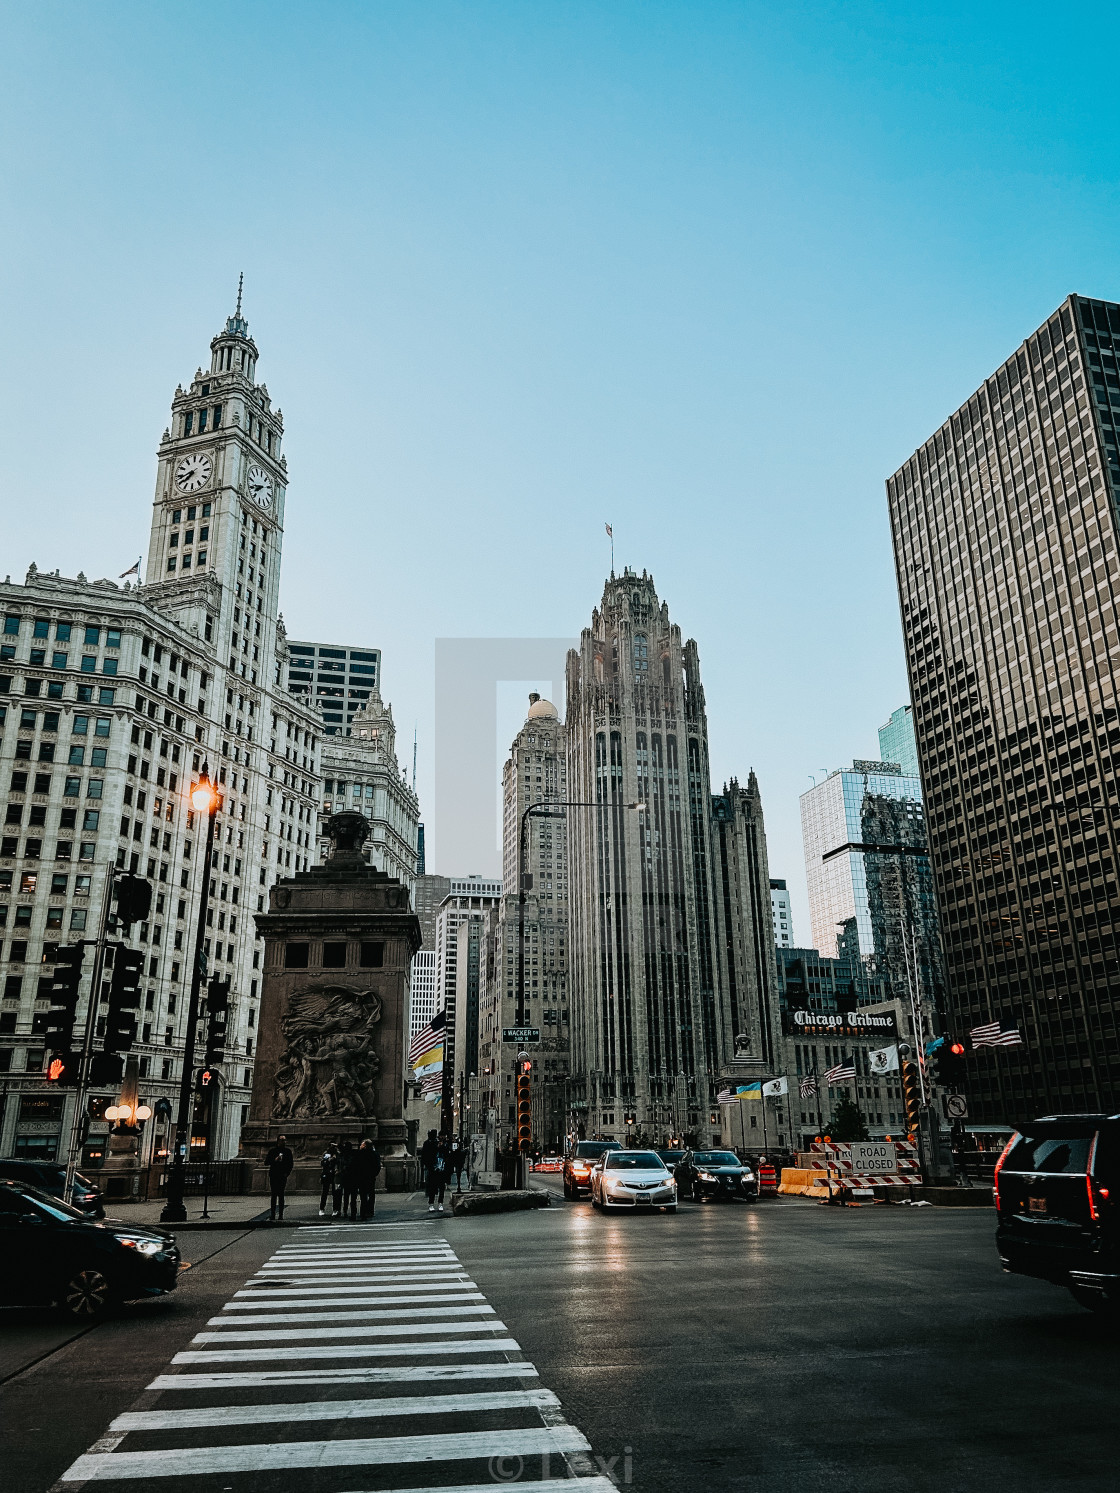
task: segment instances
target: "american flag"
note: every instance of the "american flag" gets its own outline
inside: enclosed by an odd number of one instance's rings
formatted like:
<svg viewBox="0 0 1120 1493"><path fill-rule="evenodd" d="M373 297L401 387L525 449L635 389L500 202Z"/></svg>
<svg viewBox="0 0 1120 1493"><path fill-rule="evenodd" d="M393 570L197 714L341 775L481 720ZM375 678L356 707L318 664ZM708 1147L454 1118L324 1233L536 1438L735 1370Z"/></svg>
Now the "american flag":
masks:
<svg viewBox="0 0 1120 1493"><path fill-rule="evenodd" d="M421 1081L421 1094L426 1095L432 1093L441 1092L443 1087L443 1077L442 1073L438 1073L426 1076Z"/></svg>
<svg viewBox="0 0 1120 1493"><path fill-rule="evenodd" d="M799 1094L801 1098L807 1098L817 1093L817 1080L815 1074L802 1077L799 1081Z"/></svg>
<svg viewBox="0 0 1120 1493"><path fill-rule="evenodd" d="M408 1057L408 1064L411 1068L417 1066L424 1054L441 1045L444 1039L442 1029L434 1030L430 1022L425 1028L414 1037L410 1045Z"/></svg>
<svg viewBox="0 0 1120 1493"><path fill-rule="evenodd" d="M729 1089L725 1088L717 1093L717 1100L719 1104L728 1105L737 1102L738 1096Z"/></svg>
<svg viewBox="0 0 1120 1493"><path fill-rule="evenodd" d="M1023 1039L1017 1029L1002 1031L999 1020L972 1028L970 1032L972 1048L1023 1045Z"/></svg>
<svg viewBox="0 0 1120 1493"><path fill-rule="evenodd" d="M854 1064L847 1064L841 1063L828 1070L824 1076L829 1085L834 1085L855 1078L855 1069Z"/></svg>

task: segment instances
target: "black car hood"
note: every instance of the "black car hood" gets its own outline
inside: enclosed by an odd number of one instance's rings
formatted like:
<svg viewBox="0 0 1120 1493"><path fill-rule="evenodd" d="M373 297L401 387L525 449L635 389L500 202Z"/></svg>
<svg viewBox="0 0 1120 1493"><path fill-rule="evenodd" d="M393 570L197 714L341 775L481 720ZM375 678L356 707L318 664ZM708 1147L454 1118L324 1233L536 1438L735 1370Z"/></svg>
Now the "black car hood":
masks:
<svg viewBox="0 0 1120 1493"><path fill-rule="evenodd" d="M174 1235L169 1231L145 1225L135 1224L124 1218L108 1217L102 1220L74 1220L76 1224L112 1234L121 1233L168 1242L174 1242Z"/></svg>

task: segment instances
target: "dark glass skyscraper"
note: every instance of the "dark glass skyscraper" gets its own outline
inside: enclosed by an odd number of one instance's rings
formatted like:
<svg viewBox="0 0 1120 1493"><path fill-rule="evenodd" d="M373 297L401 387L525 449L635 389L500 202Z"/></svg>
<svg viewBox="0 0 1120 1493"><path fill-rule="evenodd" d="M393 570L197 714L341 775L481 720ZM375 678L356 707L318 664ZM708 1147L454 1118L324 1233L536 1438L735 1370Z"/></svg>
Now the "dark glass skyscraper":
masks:
<svg viewBox="0 0 1120 1493"><path fill-rule="evenodd" d="M946 964L948 1020L960 1031L995 1020L1022 1033L1023 1046L981 1050L970 1059L973 1118L998 1122L1052 1110L1115 1109L1120 1103L1120 1044L1116 1025L1118 895L1115 860L1120 730L1115 693L1120 640L1117 633L1120 382L1120 305L1071 296L888 481L887 488L908 667Z"/></svg>

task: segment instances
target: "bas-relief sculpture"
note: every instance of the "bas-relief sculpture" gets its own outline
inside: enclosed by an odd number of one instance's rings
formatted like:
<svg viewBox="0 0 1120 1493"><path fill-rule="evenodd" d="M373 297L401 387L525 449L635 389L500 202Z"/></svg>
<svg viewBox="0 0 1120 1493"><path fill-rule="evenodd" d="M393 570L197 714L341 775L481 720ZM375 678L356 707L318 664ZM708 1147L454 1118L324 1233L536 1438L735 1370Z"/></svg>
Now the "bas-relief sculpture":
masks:
<svg viewBox="0 0 1120 1493"><path fill-rule="evenodd" d="M380 1071L380 1060L374 1046L375 1029L381 1017L381 1000L371 991L356 991L339 986L307 987L293 991L287 1013L279 1024L286 1043L275 1077L273 1112L278 1119L359 1118L375 1113L375 1081Z"/></svg>

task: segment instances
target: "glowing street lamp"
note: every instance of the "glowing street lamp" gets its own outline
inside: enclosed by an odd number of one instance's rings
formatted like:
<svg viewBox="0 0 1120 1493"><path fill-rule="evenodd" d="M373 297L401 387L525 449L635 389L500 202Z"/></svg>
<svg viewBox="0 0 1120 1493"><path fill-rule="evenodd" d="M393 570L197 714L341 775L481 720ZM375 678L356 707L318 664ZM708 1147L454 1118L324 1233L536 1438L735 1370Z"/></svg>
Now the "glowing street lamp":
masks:
<svg viewBox="0 0 1120 1493"><path fill-rule="evenodd" d="M167 1202L160 1216L162 1222L184 1222L186 1213L183 1200L185 1188L185 1159L193 1098L192 1085L201 986L204 969L204 948L206 921L209 901L216 815L222 804L222 795L209 776L208 765L204 763L199 778L189 791L188 797L194 812L206 815L207 827L187 1018L186 1036L173 1150L168 1181Z"/></svg>

